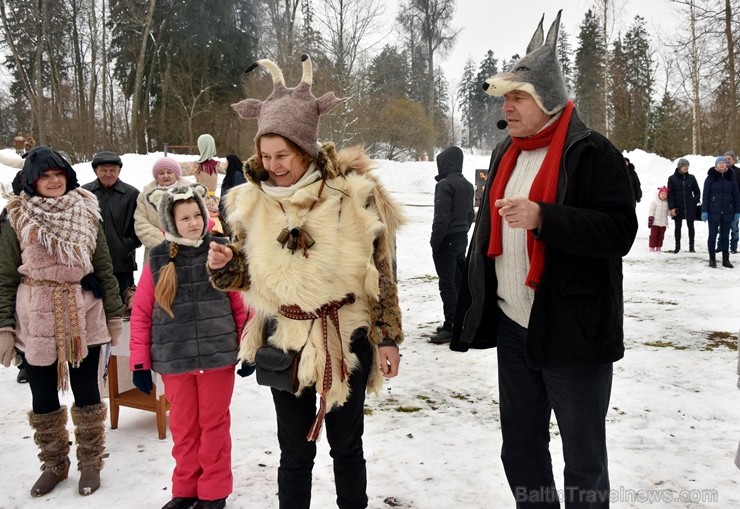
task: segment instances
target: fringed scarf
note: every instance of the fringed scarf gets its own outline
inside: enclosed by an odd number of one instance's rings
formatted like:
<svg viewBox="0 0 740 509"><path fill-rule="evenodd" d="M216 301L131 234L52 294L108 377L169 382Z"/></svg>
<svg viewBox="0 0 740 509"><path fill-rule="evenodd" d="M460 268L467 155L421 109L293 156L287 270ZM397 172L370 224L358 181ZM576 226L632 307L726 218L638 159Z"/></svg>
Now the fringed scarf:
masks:
<svg viewBox="0 0 740 509"><path fill-rule="evenodd" d="M562 159L566 135L574 107L572 100L568 102L560 118L549 126L529 138L512 137L512 143L502 157L492 184L489 199L491 222L490 240L487 255L493 259L502 253L502 231L503 219L495 205L496 200L503 198L508 181L516 165L519 154L523 151L528 151L549 146L546 156L532 184L528 198L532 201L550 203L555 201L558 183L560 163ZM541 242L536 242L532 230L527 232L527 252L530 263L530 269L525 282L526 286L536 291L538 287L544 263L546 245Z"/></svg>
<svg viewBox="0 0 740 509"><path fill-rule="evenodd" d="M98 200L91 192L78 188L58 198L48 198L40 196L33 196L23 193L17 198L18 207L17 214L13 214L12 224L21 240L29 241L34 238L47 249L50 255L64 265L77 266L88 263L96 248L98 224L101 219Z"/></svg>

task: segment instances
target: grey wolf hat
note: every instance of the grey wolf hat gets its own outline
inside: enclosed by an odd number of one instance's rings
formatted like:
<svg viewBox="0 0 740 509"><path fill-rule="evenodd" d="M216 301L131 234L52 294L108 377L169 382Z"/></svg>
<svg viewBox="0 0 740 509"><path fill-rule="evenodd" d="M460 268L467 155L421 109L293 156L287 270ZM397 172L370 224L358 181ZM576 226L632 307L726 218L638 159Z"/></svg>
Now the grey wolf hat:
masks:
<svg viewBox="0 0 740 509"><path fill-rule="evenodd" d="M684 166L690 167L690 164L688 160L684 158L680 158L677 162L677 168L681 168Z"/></svg>
<svg viewBox="0 0 740 509"><path fill-rule="evenodd" d="M203 238L207 232L209 215L205 202L205 198L208 194L207 188L201 184L196 184L188 186L176 186L172 188L164 188L158 187L151 191L146 197L149 203L153 205L157 211L159 216L161 225L165 232L165 238L176 243L182 238L178 233L173 213L174 204L179 201L194 198L197 203L202 215L204 222L203 230L200 237Z"/></svg>
<svg viewBox="0 0 740 509"><path fill-rule="evenodd" d="M115 164L122 168L123 164L121 158L116 154L110 151L101 151L95 155L92 161L92 166L94 170L97 166L105 164Z"/></svg>
<svg viewBox="0 0 740 509"><path fill-rule="evenodd" d="M249 72L259 66L266 68L272 75L273 83L273 90L270 96L263 101L252 99L246 99L231 105L241 118L257 118L258 127L255 142L264 134L277 134L291 140L313 157L318 154L318 129L320 116L328 112L348 98L339 98L332 92L327 92L319 98L315 97L311 89L313 78L312 64L309 56L304 54L301 58L303 67L303 74L300 84L293 88L287 88L281 70L275 63L266 59L260 60L248 67L245 72Z"/></svg>
<svg viewBox="0 0 740 509"><path fill-rule="evenodd" d="M549 115L553 115L564 108L569 100L556 50L557 41L562 10L560 10L550 27L546 39L543 44L543 28L544 14L527 48L525 56L515 63L511 71L500 73L486 79L482 87L487 94L494 96L502 96L514 90L519 90L529 93L544 112Z"/></svg>

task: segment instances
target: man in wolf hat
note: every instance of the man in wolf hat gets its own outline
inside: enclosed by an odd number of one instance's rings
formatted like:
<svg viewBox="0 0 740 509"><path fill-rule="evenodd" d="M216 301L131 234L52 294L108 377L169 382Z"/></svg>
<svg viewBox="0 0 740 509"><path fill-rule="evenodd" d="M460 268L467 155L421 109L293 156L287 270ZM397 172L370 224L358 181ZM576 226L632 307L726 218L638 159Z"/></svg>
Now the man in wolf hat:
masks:
<svg viewBox="0 0 740 509"><path fill-rule="evenodd" d="M632 190L622 154L606 138L582 124L566 91L555 49L560 20L559 12L543 43L542 19L523 57L511 71L492 76L482 85L488 94L504 97L503 111L510 135L493 150L484 196L465 265L453 327L451 350L497 347L503 465L518 507L559 508L560 503L554 480L549 447L549 421L554 410L562 440L565 463L563 496L566 508L606 508L610 502L605 425L612 383L612 364L624 355L623 329L622 257L629 252L638 229Z"/></svg>

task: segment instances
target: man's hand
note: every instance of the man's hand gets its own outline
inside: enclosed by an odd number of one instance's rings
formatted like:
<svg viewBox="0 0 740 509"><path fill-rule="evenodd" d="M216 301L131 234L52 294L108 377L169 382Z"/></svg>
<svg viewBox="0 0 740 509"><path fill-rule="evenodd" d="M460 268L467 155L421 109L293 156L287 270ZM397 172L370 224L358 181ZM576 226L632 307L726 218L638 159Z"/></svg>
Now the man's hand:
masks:
<svg viewBox="0 0 740 509"><path fill-rule="evenodd" d="M511 228L520 228L530 230L541 227L542 219L541 210L539 205L525 197L514 197L495 200L494 206L500 209L499 213Z"/></svg>
<svg viewBox="0 0 740 509"><path fill-rule="evenodd" d="M233 258L233 251L227 246L212 241L209 245L208 260L208 267L213 270L218 270L226 266Z"/></svg>
<svg viewBox="0 0 740 509"><path fill-rule="evenodd" d="M380 368L382 373L385 378L392 378L398 375L400 360L400 355L398 347L394 346L379 346Z"/></svg>

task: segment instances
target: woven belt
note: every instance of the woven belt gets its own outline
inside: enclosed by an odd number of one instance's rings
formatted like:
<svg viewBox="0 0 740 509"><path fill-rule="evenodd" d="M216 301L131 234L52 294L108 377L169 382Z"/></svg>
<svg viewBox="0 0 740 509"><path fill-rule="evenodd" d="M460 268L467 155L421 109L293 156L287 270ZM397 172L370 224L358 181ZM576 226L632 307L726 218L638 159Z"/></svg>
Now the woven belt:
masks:
<svg viewBox="0 0 740 509"><path fill-rule="evenodd" d="M23 275L21 282L30 287L47 287L52 288L52 305L54 334L57 351L57 389L65 392L68 387L68 362L74 367L78 367L82 361L82 341L80 335L78 316L78 305L74 289L79 283L52 281L54 280L39 280ZM68 321L69 328L65 327Z"/></svg>
<svg viewBox="0 0 740 509"><path fill-rule="evenodd" d="M341 300L330 301L314 311L305 311L296 305L280 306L279 311L281 315L293 320L310 320L321 319L322 330L325 352L325 361L323 383L320 399L319 410L306 438L310 441L316 441L319 437L326 412L326 396L332 385L332 374L331 357L328 346L328 318L333 322L339 340L341 356L342 382L346 381L350 375L344 358L338 311L343 305L354 303L356 299L354 294L349 293Z"/></svg>

